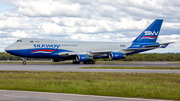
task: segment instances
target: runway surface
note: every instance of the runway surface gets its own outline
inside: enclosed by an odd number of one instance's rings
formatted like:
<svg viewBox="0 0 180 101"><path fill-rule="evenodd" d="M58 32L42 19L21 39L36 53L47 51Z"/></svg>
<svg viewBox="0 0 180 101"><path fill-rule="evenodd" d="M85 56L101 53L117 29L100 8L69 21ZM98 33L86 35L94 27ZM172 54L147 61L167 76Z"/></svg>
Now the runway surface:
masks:
<svg viewBox="0 0 180 101"><path fill-rule="evenodd" d="M18 91L4 90L0 90L0 101L166 101L164 100L158 100L148 99L132 98L116 97L100 96L86 95L70 94L54 93L37 92L25 91Z"/></svg>
<svg viewBox="0 0 180 101"><path fill-rule="evenodd" d="M64 71L83 72L111 72L130 73L176 73L180 74L180 70L162 70L142 69L77 69L80 67L99 66L172 66L172 67L176 66L180 66L180 64L168 64L171 63L180 63L180 62L136 62L136 64L117 64L97 65L99 64L91 65L87 65L81 64L77 65L71 64L29 64L25 65L19 64L0 64L0 70L11 71ZM21 91L1 90L0 91L0 101L144 101L160 101L162 100L145 99L133 98L115 97L99 96L85 95L71 94L51 93L37 92Z"/></svg>
<svg viewBox="0 0 180 101"><path fill-rule="evenodd" d="M170 66L174 67L176 66L180 66L180 64L168 64L171 63L180 63L178 62L136 62L136 64L106 64L102 65L94 64L96 65L74 64L29 64L25 65L19 64L0 64L0 70L17 71L64 71L81 72L112 72L129 73L175 73L180 74L180 70L170 70L150 69L79 69L77 68L81 67L98 66L96 67L105 66Z"/></svg>

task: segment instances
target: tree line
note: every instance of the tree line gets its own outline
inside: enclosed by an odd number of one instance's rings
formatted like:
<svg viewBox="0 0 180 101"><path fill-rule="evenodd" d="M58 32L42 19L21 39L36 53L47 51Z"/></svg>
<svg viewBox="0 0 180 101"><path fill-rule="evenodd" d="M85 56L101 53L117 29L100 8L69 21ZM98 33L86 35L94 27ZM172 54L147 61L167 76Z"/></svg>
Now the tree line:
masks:
<svg viewBox="0 0 180 101"><path fill-rule="evenodd" d="M20 57L9 54L5 52L0 52L0 60L20 60L22 58Z"/></svg>
<svg viewBox="0 0 180 101"><path fill-rule="evenodd" d="M115 61L180 61L180 53L144 53L142 54L135 54L127 56L125 59L120 59ZM22 58L17 56L15 56L5 52L0 52L0 60L22 60ZM26 60L51 60L49 59L40 59L26 58ZM110 61L112 60L106 59L95 59L98 61Z"/></svg>
<svg viewBox="0 0 180 101"><path fill-rule="evenodd" d="M3 59L4 61L11 60L22 60L22 57L17 56L9 54L10 53L4 52L0 52L0 58L1 62ZM26 60L52 60L50 59L44 59L38 58L40 59L34 58L26 58Z"/></svg>

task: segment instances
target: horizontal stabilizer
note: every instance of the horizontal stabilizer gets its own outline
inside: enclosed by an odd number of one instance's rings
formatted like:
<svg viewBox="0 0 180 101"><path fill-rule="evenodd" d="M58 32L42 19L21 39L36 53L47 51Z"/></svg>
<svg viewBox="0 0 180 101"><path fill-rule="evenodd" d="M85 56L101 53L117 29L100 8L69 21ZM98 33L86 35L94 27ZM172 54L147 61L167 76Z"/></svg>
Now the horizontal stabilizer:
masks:
<svg viewBox="0 0 180 101"><path fill-rule="evenodd" d="M122 49L123 53L129 53L135 51L141 51L146 50L150 50L158 48L165 48L170 44L175 42L168 42L170 43L165 43L153 45L143 46L143 48L134 48Z"/></svg>
<svg viewBox="0 0 180 101"><path fill-rule="evenodd" d="M147 48L135 48L123 49L121 50L124 52L128 51L128 52L140 50L144 50L155 49L154 47L149 47Z"/></svg>
<svg viewBox="0 0 180 101"><path fill-rule="evenodd" d="M170 44L175 42L170 42L168 43L164 43L155 45L143 46L144 48L155 47L161 48L165 48Z"/></svg>

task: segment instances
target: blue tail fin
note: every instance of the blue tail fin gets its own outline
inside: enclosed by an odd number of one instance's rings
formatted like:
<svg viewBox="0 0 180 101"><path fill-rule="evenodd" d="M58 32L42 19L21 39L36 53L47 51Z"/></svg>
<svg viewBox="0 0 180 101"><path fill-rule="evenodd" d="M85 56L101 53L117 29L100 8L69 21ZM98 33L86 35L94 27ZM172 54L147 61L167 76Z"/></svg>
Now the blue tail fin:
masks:
<svg viewBox="0 0 180 101"><path fill-rule="evenodd" d="M159 34L160 30L163 20L159 19L156 19L153 23L142 32L133 42L142 43L152 43L156 42L157 39Z"/></svg>

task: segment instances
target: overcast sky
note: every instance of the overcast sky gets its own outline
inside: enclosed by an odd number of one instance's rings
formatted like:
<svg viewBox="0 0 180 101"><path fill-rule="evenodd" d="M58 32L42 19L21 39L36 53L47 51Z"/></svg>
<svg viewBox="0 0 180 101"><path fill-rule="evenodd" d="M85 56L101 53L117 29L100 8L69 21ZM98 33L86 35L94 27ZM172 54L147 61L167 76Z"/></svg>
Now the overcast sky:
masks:
<svg viewBox="0 0 180 101"><path fill-rule="evenodd" d="M165 49L158 49L148 52L154 52L158 53L167 52L180 52L180 2L177 0L0 0L0 52L3 52L5 47L13 43L20 38L37 38L52 39L62 41L88 41L127 42L133 41L138 35L156 19L164 19L164 21L157 41L161 43L166 42L177 42L172 44L171 44Z"/></svg>

